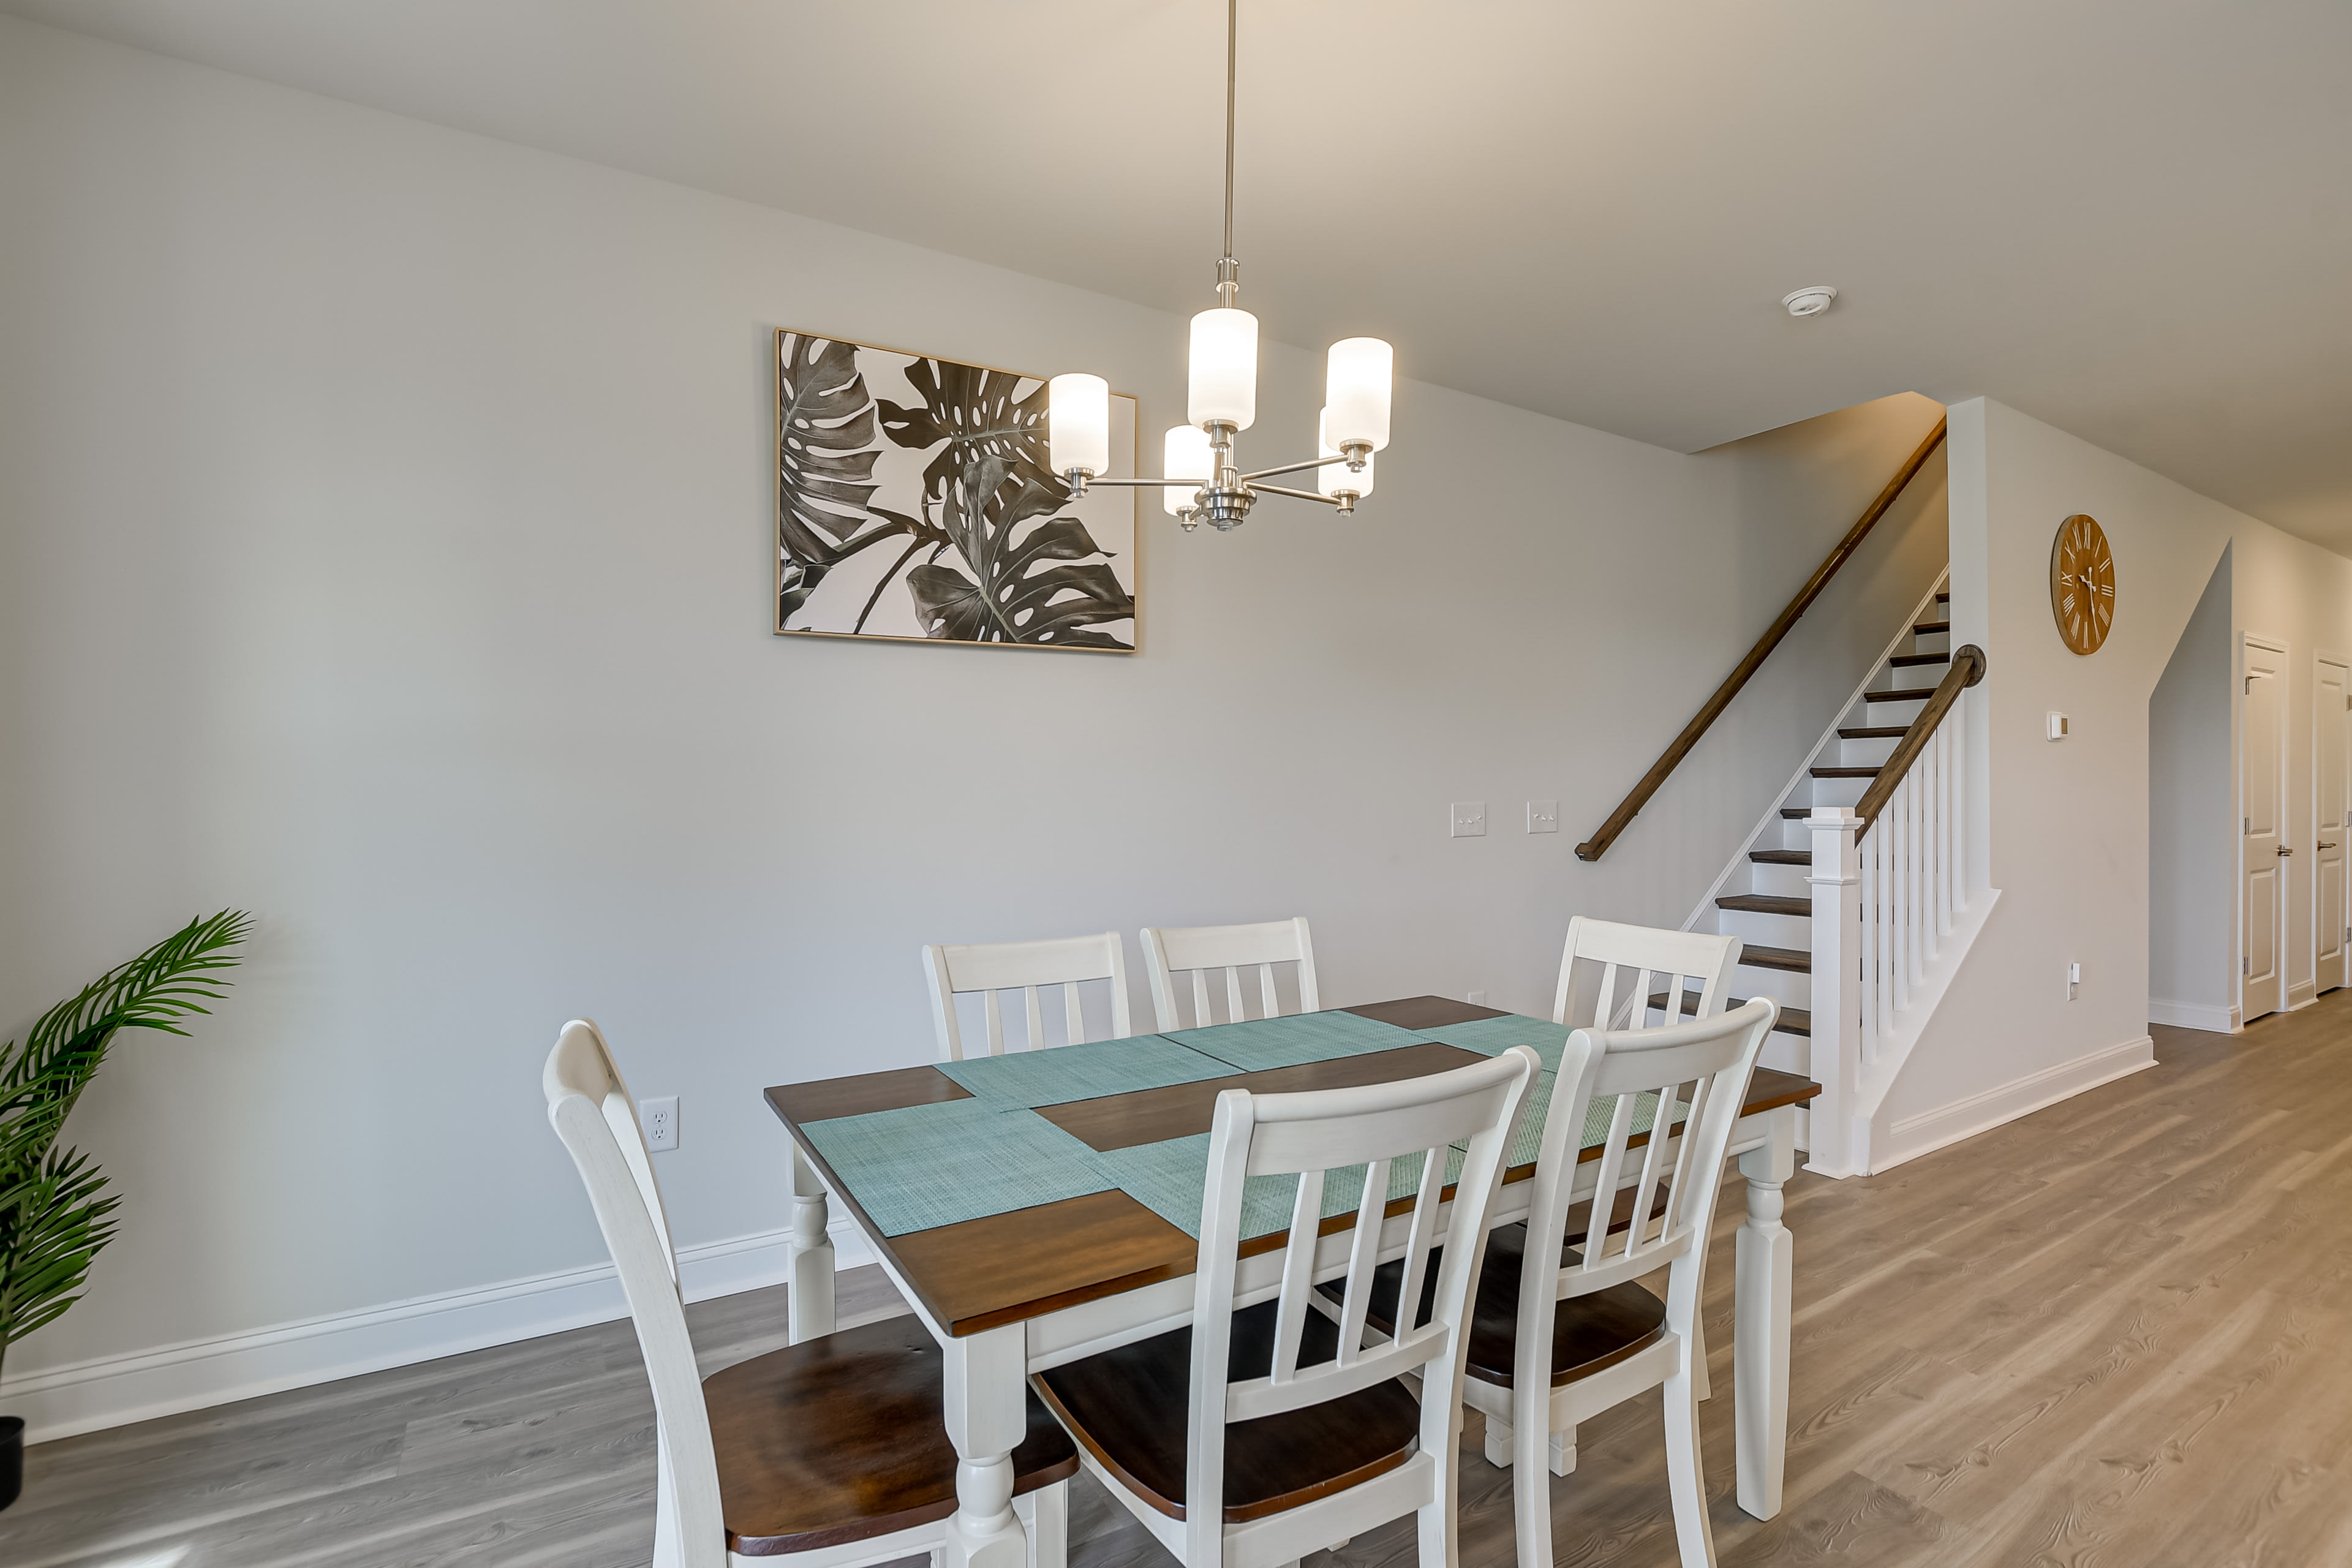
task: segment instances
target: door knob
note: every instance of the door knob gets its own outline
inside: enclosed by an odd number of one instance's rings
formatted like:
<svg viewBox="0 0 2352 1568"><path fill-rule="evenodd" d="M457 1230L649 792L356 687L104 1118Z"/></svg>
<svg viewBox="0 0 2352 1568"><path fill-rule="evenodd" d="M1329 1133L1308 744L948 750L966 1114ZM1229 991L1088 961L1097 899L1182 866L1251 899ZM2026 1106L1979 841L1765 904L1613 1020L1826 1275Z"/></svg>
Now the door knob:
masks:
<svg viewBox="0 0 2352 1568"><path fill-rule="evenodd" d="M2335 848L2338 847L2336 843L2332 841L2320 841L2315 847L2323 850Z"/></svg>
<svg viewBox="0 0 2352 1568"><path fill-rule="evenodd" d="M2293 852L2289 847L2281 846L2276 850L2276 856L2283 858L2290 856Z"/></svg>

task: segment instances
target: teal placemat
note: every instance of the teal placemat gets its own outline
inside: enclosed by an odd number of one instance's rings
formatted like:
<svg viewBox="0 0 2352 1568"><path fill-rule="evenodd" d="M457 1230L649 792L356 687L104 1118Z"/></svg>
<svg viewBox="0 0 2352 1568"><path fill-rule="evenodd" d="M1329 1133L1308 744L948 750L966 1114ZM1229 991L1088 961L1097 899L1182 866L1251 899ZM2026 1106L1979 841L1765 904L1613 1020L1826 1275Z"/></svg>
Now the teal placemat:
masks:
<svg viewBox="0 0 2352 1568"><path fill-rule="evenodd" d="M1211 1136L1202 1134L1125 1149L1098 1156L1101 1165L1118 1187L1190 1236L1199 1236ZM1281 1231L1288 1226L1297 1199L1297 1175L1250 1177L1243 1195L1242 1237L1246 1239ZM1326 1173L1321 1215L1325 1217L1353 1212L1360 1204L1365 1166L1355 1165ZM1418 1153L1391 1163L1388 1198L1410 1196L1418 1188L1424 1157ZM1447 1180L1458 1176L1464 1156L1460 1149L1448 1150Z"/></svg>
<svg viewBox="0 0 2352 1568"><path fill-rule="evenodd" d="M1503 1016L1421 1030L1421 1037L1492 1057L1521 1044L1536 1049L1546 1074L1558 1070L1570 1029L1546 1020L1517 1015Z"/></svg>
<svg viewBox="0 0 2352 1568"><path fill-rule="evenodd" d="M984 1098L892 1110L809 1123L803 1130L884 1235L892 1237L1112 1189L1114 1183L1099 1165L1102 1156L1047 1121L1025 1110Z"/></svg>
<svg viewBox="0 0 2352 1568"><path fill-rule="evenodd" d="M1170 1033L1166 1037L1244 1071L1265 1070L1422 1044L1432 1037L1352 1014L1331 1011L1235 1023Z"/></svg>
<svg viewBox="0 0 2352 1568"><path fill-rule="evenodd" d="M1233 1075L1234 1068L1160 1035L1056 1047L939 1064L939 1069L975 1095L1004 1106L1040 1107Z"/></svg>

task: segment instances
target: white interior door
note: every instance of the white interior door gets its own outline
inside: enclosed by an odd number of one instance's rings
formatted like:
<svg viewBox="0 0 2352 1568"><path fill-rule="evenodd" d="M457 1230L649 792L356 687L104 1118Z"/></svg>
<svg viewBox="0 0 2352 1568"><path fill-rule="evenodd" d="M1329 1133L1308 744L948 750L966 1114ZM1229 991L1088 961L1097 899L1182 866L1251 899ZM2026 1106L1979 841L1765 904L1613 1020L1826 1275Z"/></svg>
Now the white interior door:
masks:
<svg viewBox="0 0 2352 1568"><path fill-rule="evenodd" d="M2284 842L2282 814L2282 653L2249 640L2245 645L2242 744L2242 875L2243 879L2242 987L2242 1016L2246 1022L2284 1007L2281 954L2284 905L2284 863L2290 849Z"/></svg>
<svg viewBox="0 0 2352 1568"><path fill-rule="evenodd" d="M2352 820L2352 723L2347 723L2347 707L2352 707L2352 670L2344 662L2324 657L2316 661L2314 712L2315 800L2315 968L2316 988L2322 992L2347 984L2347 941L2352 938L2352 906L2347 905L2347 826Z"/></svg>

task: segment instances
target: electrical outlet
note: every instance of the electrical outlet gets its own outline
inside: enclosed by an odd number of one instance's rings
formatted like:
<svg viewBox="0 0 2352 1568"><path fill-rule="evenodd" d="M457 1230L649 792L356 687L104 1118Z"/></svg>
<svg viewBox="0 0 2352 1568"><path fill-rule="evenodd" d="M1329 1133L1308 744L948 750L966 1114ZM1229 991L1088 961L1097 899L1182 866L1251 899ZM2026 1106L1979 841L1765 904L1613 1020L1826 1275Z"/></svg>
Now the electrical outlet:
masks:
<svg viewBox="0 0 2352 1568"><path fill-rule="evenodd" d="M2077 1000L2081 980L2081 966L2079 962L2070 962L2067 967L2066 981L2066 1001Z"/></svg>
<svg viewBox="0 0 2352 1568"><path fill-rule="evenodd" d="M1465 995L1465 1002L1475 1005L1485 1005L1486 1002L1486 993L1484 989L1469 990Z"/></svg>
<svg viewBox="0 0 2352 1568"><path fill-rule="evenodd" d="M649 1152L664 1152L675 1150L677 1146L678 1101L675 1095L644 1099L638 1101L638 1114Z"/></svg>
<svg viewBox="0 0 2352 1568"><path fill-rule="evenodd" d="M1453 802L1451 809L1451 837L1483 837L1486 831L1486 807L1484 801Z"/></svg>
<svg viewBox="0 0 2352 1568"><path fill-rule="evenodd" d="M1527 803L1527 831L1530 834L1554 834L1558 832L1559 812L1557 800L1531 800Z"/></svg>

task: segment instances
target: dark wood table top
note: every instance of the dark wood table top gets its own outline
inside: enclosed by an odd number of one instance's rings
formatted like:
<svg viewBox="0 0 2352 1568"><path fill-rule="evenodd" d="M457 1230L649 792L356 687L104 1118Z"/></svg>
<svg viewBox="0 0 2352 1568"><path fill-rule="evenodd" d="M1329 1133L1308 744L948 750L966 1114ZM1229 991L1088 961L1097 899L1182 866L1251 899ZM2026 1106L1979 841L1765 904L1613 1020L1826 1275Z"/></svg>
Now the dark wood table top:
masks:
<svg viewBox="0 0 2352 1568"><path fill-rule="evenodd" d="M883 1250L936 1321L961 1337L1194 1272L1197 1241L1123 1191L1107 1191L886 1237L802 1129L807 1124L851 1115L971 1098L968 1091L933 1066L924 1066L768 1088L764 1097L835 1194L855 1210L869 1240ZM1100 1152L1204 1133L1211 1127L1216 1096L1229 1088L1276 1093L1346 1087L1424 1076L1482 1059L1477 1054L1435 1042L1042 1107L1034 1112ZM1432 995L1343 1009L1403 1028L1422 1030L1507 1015L1497 1010ZM1751 1115L1811 1100L1822 1088L1799 1075L1758 1068L1751 1079L1742 1114ZM1280 1232L1243 1244L1244 1254L1275 1249L1285 1242ZM1323 1221L1327 1233L1353 1226L1353 1211ZM1534 1173L1530 1163L1507 1170L1505 1182L1525 1181Z"/></svg>

